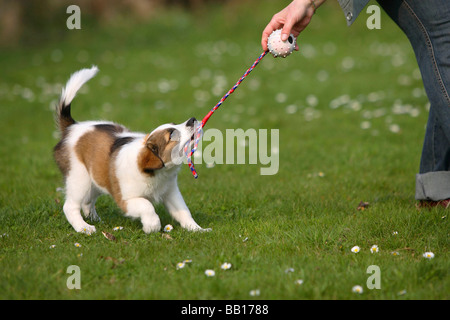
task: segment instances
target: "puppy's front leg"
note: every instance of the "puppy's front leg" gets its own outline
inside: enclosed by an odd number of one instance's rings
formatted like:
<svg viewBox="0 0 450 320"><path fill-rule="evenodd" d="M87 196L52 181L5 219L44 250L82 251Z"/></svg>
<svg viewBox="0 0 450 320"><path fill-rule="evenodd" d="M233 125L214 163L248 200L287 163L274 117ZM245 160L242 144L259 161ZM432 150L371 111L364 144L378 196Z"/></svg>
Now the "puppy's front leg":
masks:
<svg viewBox="0 0 450 320"><path fill-rule="evenodd" d="M156 232L161 229L161 225L160 220L151 202L144 198L131 198L133 199L126 200L123 208L127 216L134 218L140 218L143 226L143 230L145 233Z"/></svg>
<svg viewBox="0 0 450 320"><path fill-rule="evenodd" d="M177 186L176 185L170 189L164 200L164 204L166 208L174 219L179 222L182 227L190 231L211 231L211 228L204 229L199 226L194 220Z"/></svg>

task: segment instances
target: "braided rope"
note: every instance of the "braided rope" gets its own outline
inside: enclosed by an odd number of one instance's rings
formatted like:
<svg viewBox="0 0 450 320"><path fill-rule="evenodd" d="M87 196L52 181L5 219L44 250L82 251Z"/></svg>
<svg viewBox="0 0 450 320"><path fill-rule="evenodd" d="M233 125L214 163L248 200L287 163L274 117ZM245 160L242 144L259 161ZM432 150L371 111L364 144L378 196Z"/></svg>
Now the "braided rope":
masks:
<svg viewBox="0 0 450 320"><path fill-rule="evenodd" d="M235 84L220 100L209 112L203 119L200 123L195 130L195 137L194 144L193 148L189 151L189 146L191 141L187 142L184 148L184 151L187 157L187 162L190 169L194 177L195 178L199 177L195 169L192 161L192 157L193 153L197 150L199 142L203 134L203 128L211 116L222 104L226 100L230 94L232 94L241 83L250 73L268 52L269 51L265 51L258 57L252 65Z"/></svg>

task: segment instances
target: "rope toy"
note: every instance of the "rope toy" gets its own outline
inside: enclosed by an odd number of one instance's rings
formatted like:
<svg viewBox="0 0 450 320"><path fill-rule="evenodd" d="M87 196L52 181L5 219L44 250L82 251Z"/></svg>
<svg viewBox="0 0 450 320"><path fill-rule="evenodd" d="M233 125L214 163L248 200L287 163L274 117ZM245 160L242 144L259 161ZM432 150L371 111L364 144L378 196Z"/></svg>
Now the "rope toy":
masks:
<svg viewBox="0 0 450 320"><path fill-rule="evenodd" d="M203 128L211 116L234 91L266 55L269 51L274 57L280 56L284 58L293 52L296 43L295 38L291 33L286 41L281 41L281 28L272 32L268 39L268 46L269 50L262 53L255 61L252 65L235 84L219 101L200 122L194 132L194 146L190 151L189 148L191 141L187 142L184 148L184 151L186 155L188 165L195 179L199 177L193 164L192 159L193 153L197 150L199 142L203 134Z"/></svg>

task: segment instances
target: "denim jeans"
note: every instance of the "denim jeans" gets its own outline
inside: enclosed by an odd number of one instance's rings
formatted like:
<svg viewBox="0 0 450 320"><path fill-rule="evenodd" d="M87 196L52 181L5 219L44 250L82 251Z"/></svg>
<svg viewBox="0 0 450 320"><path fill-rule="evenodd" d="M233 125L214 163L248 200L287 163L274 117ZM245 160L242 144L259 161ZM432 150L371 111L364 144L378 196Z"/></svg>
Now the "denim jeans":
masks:
<svg viewBox="0 0 450 320"><path fill-rule="evenodd" d="M421 158L420 170L416 177L416 200L432 200L436 201L450 198L450 99L449 95L450 83L450 0L378 0L378 2L386 12L405 33L413 47L428 98L430 102L430 108Z"/></svg>

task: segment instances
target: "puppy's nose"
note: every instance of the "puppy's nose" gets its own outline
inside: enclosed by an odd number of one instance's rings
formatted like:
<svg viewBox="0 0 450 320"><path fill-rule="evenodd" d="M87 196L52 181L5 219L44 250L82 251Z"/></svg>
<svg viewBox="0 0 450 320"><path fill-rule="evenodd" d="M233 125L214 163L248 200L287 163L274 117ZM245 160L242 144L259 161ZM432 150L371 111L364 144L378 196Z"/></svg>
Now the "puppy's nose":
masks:
<svg viewBox="0 0 450 320"><path fill-rule="evenodd" d="M195 122L196 120L197 122L196 118L193 117L191 118L187 121L186 126L191 127L193 127Z"/></svg>

